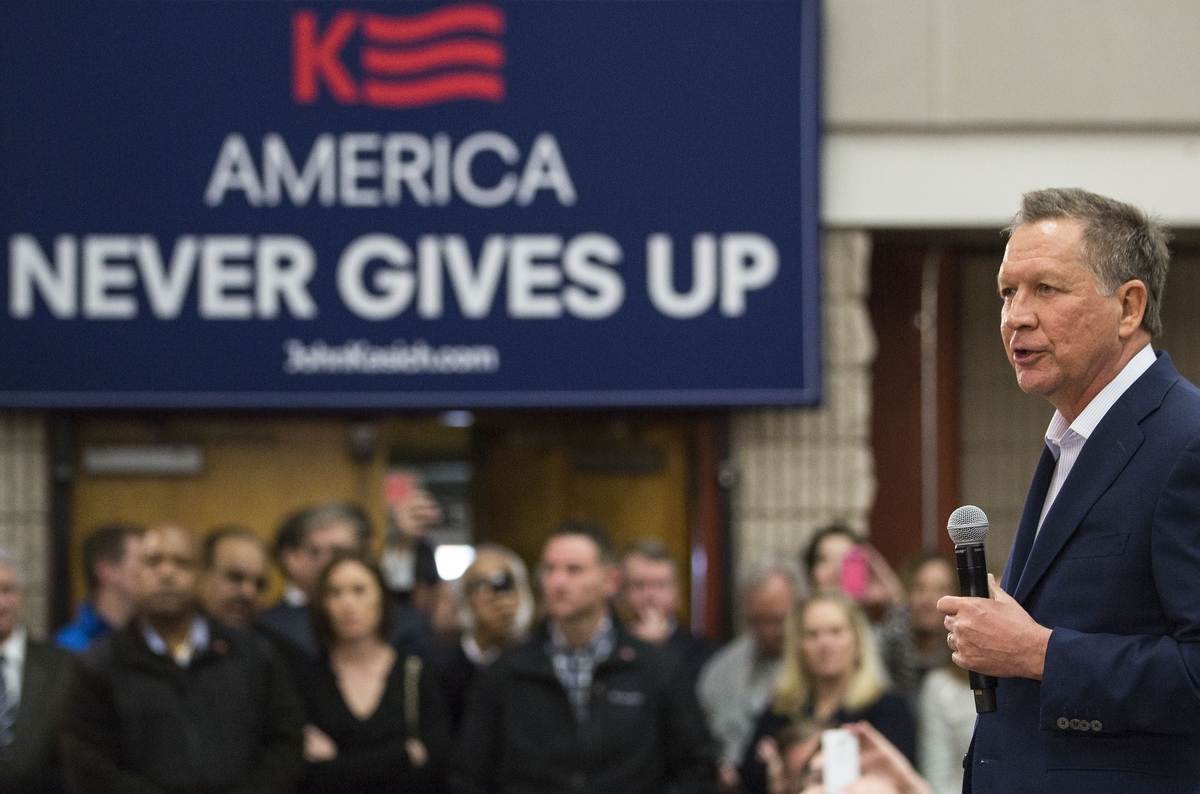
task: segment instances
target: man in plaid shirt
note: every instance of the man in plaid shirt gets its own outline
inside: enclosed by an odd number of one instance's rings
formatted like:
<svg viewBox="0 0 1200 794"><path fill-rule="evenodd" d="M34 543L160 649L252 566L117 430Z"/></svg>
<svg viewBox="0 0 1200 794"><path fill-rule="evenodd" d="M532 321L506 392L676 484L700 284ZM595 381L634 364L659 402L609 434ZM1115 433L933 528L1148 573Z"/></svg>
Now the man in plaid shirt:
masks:
<svg viewBox="0 0 1200 794"><path fill-rule="evenodd" d="M478 682L469 701L460 736L460 761L456 789L471 794L562 794L568 792L639 794L701 794L715 791L715 749L687 687L672 673L673 667L663 648L643 643L623 628L610 612L610 601L617 591L619 575L613 546L602 527L582 522L567 522L553 533L545 546L540 572L546 619L529 640L501 656Z"/></svg>

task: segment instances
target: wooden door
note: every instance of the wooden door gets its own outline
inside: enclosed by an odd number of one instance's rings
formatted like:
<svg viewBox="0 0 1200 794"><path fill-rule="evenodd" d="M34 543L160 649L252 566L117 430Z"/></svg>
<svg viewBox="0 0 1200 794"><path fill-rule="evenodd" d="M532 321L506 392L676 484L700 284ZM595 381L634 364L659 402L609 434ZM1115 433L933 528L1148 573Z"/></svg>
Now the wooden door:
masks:
<svg viewBox="0 0 1200 794"><path fill-rule="evenodd" d="M349 431L353 421L342 418L213 417L180 415L142 416L81 416L74 426L79 461L85 448L108 445L181 443L198 446L203 454L203 471L193 476L103 476L88 474L83 465L76 465L72 515L72 596L79 599L85 591L79 549L88 531L100 524L117 521L148 525L165 522L178 522L202 534L222 524L240 524L253 530L269 544L282 518L303 507L334 500L359 501L367 505L377 526L382 517L381 475L384 463L382 454L373 454L370 461L359 464L350 458ZM273 576L268 599L279 593L280 581Z"/></svg>
<svg viewBox="0 0 1200 794"><path fill-rule="evenodd" d="M695 424L687 418L653 415L577 414L506 415L481 419L476 431L475 517L477 538L512 547L534 570L548 534L563 520L576 519L598 522L608 528L619 551L642 538L663 541L679 564L684 620L688 614L690 535L691 451Z"/></svg>
<svg viewBox="0 0 1200 794"><path fill-rule="evenodd" d="M282 518L296 510L326 501L359 501L367 507L380 537L384 512L382 478L391 460L470 459L473 468L472 513L474 540L500 543L517 551L534 570L547 535L564 519L587 519L607 526L619 550L642 538L660 539L679 561L685 621L689 610L692 478L691 454L697 423L686 416L548 413L544 414L479 414L473 429L443 427L434 416L397 416L372 419L379 437L368 459L351 459L350 429L364 421L347 417L172 414L150 415L82 415L75 419L77 463L86 447L98 445L184 443L199 446L205 459L202 472L188 477L90 475L78 464L72 499L72 600L82 597L85 589L79 561L81 543L89 530L105 522L124 521L147 525L169 521L181 523L202 534L219 525L233 523L249 527L270 543ZM282 583L273 573L267 600L277 597Z"/></svg>

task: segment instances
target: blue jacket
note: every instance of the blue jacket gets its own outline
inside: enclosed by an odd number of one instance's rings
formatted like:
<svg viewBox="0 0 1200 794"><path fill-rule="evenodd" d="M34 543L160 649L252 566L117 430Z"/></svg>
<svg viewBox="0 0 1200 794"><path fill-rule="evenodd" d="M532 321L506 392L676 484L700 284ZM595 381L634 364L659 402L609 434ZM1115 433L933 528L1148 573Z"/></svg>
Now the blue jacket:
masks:
<svg viewBox="0 0 1200 794"><path fill-rule="evenodd" d="M112 628L98 615L91 601L82 601L79 606L74 621L60 629L54 636L54 643L59 647L78 653L85 653L96 640L112 632Z"/></svg>
<svg viewBox="0 0 1200 794"><path fill-rule="evenodd" d="M987 794L1082 790L1094 794L1168 794L1200 791L1200 390L1179 376L1165 352L1117 401L1090 436L1053 505L1034 544L1036 526L1054 468L1054 457L1044 450L1028 495L1002 585L1041 625L1052 628L1042 681L1014 678L999 680L996 713L979 717L967 764L964 791Z"/></svg>

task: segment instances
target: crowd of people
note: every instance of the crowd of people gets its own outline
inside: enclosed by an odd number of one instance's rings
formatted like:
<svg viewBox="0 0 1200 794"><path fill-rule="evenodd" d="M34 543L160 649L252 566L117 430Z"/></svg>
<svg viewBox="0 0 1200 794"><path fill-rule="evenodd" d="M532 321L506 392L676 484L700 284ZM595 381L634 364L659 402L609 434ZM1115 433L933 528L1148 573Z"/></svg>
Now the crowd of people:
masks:
<svg viewBox="0 0 1200 794"><path fill-rule="evenodd" d="M844 726L858 739L863 777L844 791L946 794L961 789L961 762L975 720L966 674L951 664L936 602L957 590L954 564L936 554L917 557L897 575L879 553L843 525L822 529L801 555L747 566L737 584L744 633L721 648L680 621L681 583L676 561L662 543L648 539L618 551L602 526L580 521L564 522L546 540L534 578L518 554L483 543L460 579L441 582L423 530L441 519L436 502L419 490L390 516L385 551L376 555L372 523L358 505L327 503L285 518L270 548L250 529L223 525L201 537L178 524L100 526L83 542L82 560L88 591L74 621L43 643L28 636L20 621L25 580L20 560L0 548L0 792L195 793L547 792L821 794L821 730ZM272 563L286 581L279 603L262 609Z"/></svg>

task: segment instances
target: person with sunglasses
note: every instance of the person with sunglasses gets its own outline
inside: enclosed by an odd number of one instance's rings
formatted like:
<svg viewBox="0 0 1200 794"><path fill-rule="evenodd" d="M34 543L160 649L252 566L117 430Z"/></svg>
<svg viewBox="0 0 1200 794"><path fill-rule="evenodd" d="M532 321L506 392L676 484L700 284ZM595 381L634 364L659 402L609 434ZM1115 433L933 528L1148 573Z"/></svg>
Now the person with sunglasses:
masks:
<svg viewBox="0 0 1200 794"><path fill-rule="evenodd" d="M481 672L497 659L503 651L524 639L532 620L533 602L526 566L519 556L503 546L484 544L477 547L475 560L454 584L462 635L460 641L452 646L439 648L433 660L440 674L451 728L456 731L463 718L468 694Z"/></svg>

